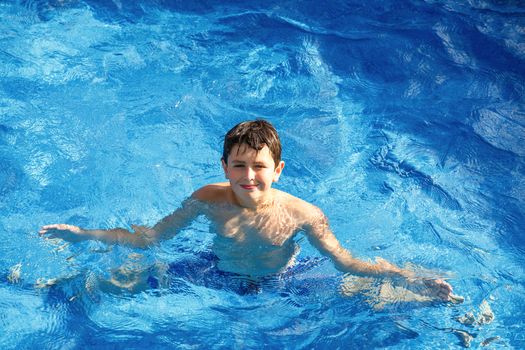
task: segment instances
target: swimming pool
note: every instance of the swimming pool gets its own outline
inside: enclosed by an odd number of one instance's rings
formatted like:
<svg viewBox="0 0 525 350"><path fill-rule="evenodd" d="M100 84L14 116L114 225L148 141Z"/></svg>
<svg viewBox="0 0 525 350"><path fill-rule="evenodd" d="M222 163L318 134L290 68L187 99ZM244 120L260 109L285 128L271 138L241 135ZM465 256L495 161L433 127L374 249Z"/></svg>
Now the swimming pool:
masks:
<svg viewBox="0 0 525 350"><path fill-rule="evenodd" d="M1 349L147 348L352 348L460 348L462 331L473 335L472 346L524 348L525 254L524 220L525 164L524 58L525 13L519 1L498 4L488 1L448 1L314 2L230 2L208 1L197 4L161 0L130 4L125 1L56 1L0 1L0 239L0 345ZM339 290L341 275L304 240L296 273L283 283L266 284L260 292L244 294L174 277L165 285L129 292L125 286L108 291L103 284L119 266L160 267L207 253L212 238L206 220L199 220L171 241L146 251L92 242L72 244L38 238L37 231L42 224L58 222L103 228L155 223L201 185L223 179L219 162L222 135L237 122L259 116L271 120L281 135L286 167L278 187L322 207L341 242L361 259L381 256L398 264L410 263L453 274L451 284L466 299L462 305L419 305L395 303L379 309L364 296L343 297ZM489 305L496 317L490 322L466 325L456 319L470 312L480 315L480 305Z"/></svg>

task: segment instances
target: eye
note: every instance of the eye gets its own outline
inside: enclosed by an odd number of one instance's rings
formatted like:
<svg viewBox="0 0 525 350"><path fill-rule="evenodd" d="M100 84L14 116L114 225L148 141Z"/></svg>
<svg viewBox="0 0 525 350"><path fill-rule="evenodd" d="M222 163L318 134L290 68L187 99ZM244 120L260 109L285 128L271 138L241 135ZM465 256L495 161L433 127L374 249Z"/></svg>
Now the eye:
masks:
<svg viewBox="0 0 525 350"><path fill-rule="evenodd" d="M241 168L245 166L242 164L237 164L233 166L236 168Z"/></svg>

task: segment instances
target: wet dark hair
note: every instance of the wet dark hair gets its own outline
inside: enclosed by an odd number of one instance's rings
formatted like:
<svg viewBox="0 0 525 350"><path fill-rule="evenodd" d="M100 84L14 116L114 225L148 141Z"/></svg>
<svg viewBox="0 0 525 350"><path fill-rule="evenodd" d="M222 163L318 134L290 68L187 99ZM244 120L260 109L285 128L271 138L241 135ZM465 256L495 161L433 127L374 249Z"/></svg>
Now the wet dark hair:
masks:
<svg viewBox="0 0 525 350"><path fill-rule="evenodd" d="M224 138L223 154L222 158L227 164L228 157L232 149L236 145L240 145L245 144L259 152L265 145L269 148L276 167L281 160L281 143L276 130L270 122L258 118L257 120L241 122L228 131Z"/></svg>

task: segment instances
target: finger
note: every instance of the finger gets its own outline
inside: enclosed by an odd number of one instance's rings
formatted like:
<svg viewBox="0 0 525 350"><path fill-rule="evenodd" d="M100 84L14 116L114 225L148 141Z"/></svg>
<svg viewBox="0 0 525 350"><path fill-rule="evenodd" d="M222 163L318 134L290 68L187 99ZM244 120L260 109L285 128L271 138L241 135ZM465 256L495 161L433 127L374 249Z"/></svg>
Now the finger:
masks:
<svg viewBox="0 0 525 350"><path fill-rule="evenodd" d="M443 293L444 293L448 296L452 295L453 291L452 292L452 288L451 286L447 284L448 285L442 286L442 289L441 289Z"/></svg>
<svg viewBox="0 0 525 350"><path fill-rule="evenodd" d="M56 228L51 227L47 226L49 227L42 227L44 228L40 229L39 234L42 235L50 233L52 231L56 230Z"/></svg>
<svg viewBox="0 0 525 350"><path fill-rule="evenodd" d="M53 224L49 225L46 225L42 227L42 230L74 230L78 227L72 225L66 224Z"/></svg>
<svg viewBox="0 0 525 350"><path fill-rule="evenodd" d="M438 280L435 282L439 283L440 286L444 289L450 293L451 291L452 293L452 286L448 283L442 280Z"/></svg>
<svg viewBox="0 0 525 350"><path fill-rule="evenodd" d="M50 225L46 225L42 226L42 229L54 229L60 226L60 224L48 224Z"/></svg>
<svg viewBox="0 0 525 350"><path fill-rule="evenodd" d="M449 292L452 292L452 288L450 284L449 284L443 280L439 279L435 280L430 279L425 281L425 283L429 286L440 288Z"/></svg>
<svg viewBox="0 0 525 350"><path fill-rule="evenodd" d="M50 225L46 225L42 226L39 232L40 235L48 234L51 231L55 231L68 230L73 227L71 225L63 224L48 224Z"/></svg>
<svg viewBox="0 0 525 350"><path fill-rule="evenodd" d="M430 294L432 294L436 297L444 301L448 301L449 299L450 294L451 294L449 289L446 285L438 283L438 281L434 280L429 280L431 281L426 281L427 288L429 289Z"/></svg>

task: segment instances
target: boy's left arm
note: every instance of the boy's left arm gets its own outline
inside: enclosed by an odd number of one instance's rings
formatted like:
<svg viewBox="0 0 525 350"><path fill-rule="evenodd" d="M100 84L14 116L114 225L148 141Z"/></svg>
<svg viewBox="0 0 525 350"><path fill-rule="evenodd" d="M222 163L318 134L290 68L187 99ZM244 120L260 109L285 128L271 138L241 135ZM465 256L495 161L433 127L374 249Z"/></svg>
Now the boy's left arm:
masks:
<svg viewBox="0 0 525 350"><path fill-rule="evenodd" d="M354 258L349 251L343 248L331 230L326 216L318 208L304 228L309 241L314 246L324 255L328 257L333 261L336 268L341 271L350 273L361 276L380 277L401 277L412 283L423 283L428 287L434 289L437 295L444 300L448 300L452 292L452 287L446 282L440 279L425 279L417 278L414 272L399 267L381 258L376 259L376 263L371 263Z"/></svg>

